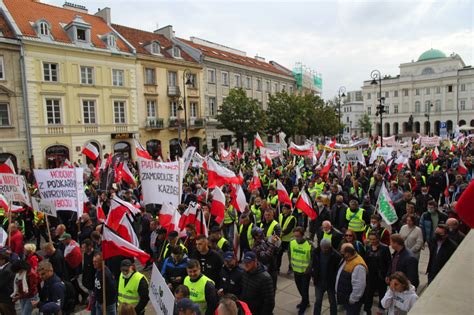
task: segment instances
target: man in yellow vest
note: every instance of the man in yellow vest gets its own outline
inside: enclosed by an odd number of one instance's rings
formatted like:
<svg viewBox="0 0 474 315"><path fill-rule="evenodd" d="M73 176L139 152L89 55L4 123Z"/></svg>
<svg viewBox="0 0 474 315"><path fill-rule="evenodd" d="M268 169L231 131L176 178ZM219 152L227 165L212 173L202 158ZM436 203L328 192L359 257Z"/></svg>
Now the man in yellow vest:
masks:
<svg viewBox="0 0 474 315"><path fill-rule="evenodd" d="M269 189L269 193L267 199L268 204L273 208L275 209L277 207L278 203L278 196L277 194L274 186L271 186Z"/></svg>
<svg viewBox="0 0 474 315"><path fill-rule="evenodd" d="M260 225L266 238L268 239L274 234L278 236L282 235L281 234L281 228L277 221L274 218L275 214L273 209L269 208L264 212L264 219Z"/></svg>
<svg viewBox="0 0 474 315"><path fill-rule="evenodd" d="M190 300L198 305L202 315L212 315L217 307L218 303L218 299L216 289L213 281L205 275L201 273L201 267L199 261L195 259L189 259L186 270L188 275L184 280L184 284L189 290L189 296Z"/></svg>
<svg viewBox="0 0 474 315"><path fill-rule="evenodd" d="M309 287L311 276L310 272L311 270L311 256L312 246L310 242L304 238L304 229L301 227L296 227L294 231L294 239L290 243L290 248L289 252L290 256L290 262L294 275L295 282L298 290L302 298L301 302L297 306L299 315L303 315L309 304Z"/></svg>
<svg viewBox="0 0 474 315"><path fill-rule="evenodd" d="M358 240L362 242L362 237L364 230L365 232L366 226L370 220L370 216L364 209L359 207L359 203L355 200L351 200L349 203L349 207L346 211L346 216L347 228L355 232Z"/></svg>
<svg viewBox="0 0 474 315"><path fill-rule="evenodd" d="M295 217L291 214L291 210L290 205L284 204L282 208L282 212L279 216L279 224L282 228L281 237L282 242L281 244L281 248L278 254L277 259L277 269L278 273L279 273L284 252L288 250L290 242L293 238L293 232L296 226L297 221ZM291 265L289 265L288 274L291 274Z"/></svg>
<svg viewBox="0 0 474 315"><path fill-rule="evenodd" d="M121 273L119 277L118 293L119 313L120 311L120 305L123 303L127 303L133 305L135 308L136 314L140 315L145 313L145 308L149 300L149 295L148 282L145 276L139 272L135 270L135 267L130 260L126 259L121 262Z"/></svg>
<svg viewBox="0 0 474 315"><path fill-rule="evenodd" d="M210 237L216 239L217 243L217 247L224 253L228 251L232 250L232 247L228 240L222 235L221 228L218 226L212 226L210 230Z"/></svg>

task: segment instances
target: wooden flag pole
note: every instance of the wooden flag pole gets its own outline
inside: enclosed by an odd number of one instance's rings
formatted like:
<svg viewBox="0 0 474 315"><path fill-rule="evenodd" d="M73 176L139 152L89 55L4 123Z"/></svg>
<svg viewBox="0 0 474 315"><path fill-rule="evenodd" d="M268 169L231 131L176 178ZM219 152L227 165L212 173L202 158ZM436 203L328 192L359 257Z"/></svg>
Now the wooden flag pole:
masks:
<svg viewBox="0 0 474 315"><path fill-rule="evenodd" d="M105 261L103 258L103 254L102 257L102 286L103 296L102 311L103 315L106 315L107 313L106 306L107 308L106 301L106 286L105 267Z"/></svg>
<svg viewBox="0 0 474 315"><path fill-rule="evenodd" d="M8 215L8 246L11 250L11 228L10 228L12 217L12 208L11 210L12 203L10 199L8 209L9 210Z"/></svg>
<svg viewBox="0 0 474 315"><path fill-rule="evenodd" d="M52 238L49 224L49 219L48 214L44 213L45 217L45 221L48 235L49 239L50 244L52 242Z"/></svg>

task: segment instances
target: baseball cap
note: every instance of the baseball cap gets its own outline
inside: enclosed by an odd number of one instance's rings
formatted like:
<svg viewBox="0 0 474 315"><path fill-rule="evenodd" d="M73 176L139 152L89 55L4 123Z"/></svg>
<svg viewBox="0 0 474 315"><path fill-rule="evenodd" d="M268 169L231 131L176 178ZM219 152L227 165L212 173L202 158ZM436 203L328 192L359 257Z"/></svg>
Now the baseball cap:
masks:
<svg viewBox="0 0 474 315"><path fill-rule="evenodd" d="M247 251L244 256L242 260L243 263L247 263L255 261L257 258L256 254L252 251Z"/></svg>
<svg viewBox="0 0 474 315"><path fill-rule="evenodd" d="M67 239L71 239L72 238L70 234L68 233L64 233L60 236L59 240L62 241Z"/></svg>
<svg viewBox="0 0 474 315"><path fill-rule="evenodd" d="M235 256L234 252L230 251L226 251L228 252L225 252L223 257L225 261L226 260L231 260L235 258Z"/></svg>
<svg viewBox="0 0 474 315"><path fill-rule="evenodd" d="M122 261L121 264L120 268L123 269L128 269L131 265L132 267L132 262L128 259L126 259Z"/></svg>

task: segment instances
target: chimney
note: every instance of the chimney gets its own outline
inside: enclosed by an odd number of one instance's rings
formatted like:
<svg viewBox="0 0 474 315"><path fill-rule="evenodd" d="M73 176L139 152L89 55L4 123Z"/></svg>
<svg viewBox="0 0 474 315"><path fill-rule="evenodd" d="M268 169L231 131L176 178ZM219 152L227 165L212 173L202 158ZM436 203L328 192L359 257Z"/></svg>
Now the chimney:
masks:
<svg viewBox="0 0 474 315"><path fill-rule="evenodd" d="M159 34L165 36L167 39L171 39L175 37L175 33L173 30L173 29L172 25L168 25L166 26L161 28L154 31L155 34Z"/></svg>
<svg viewBox="0 0 474 315"><path fill-rule="evenodd" d="M99 9L97 13L93 14L101 18L109 25L111 24L111 9L108 7L106 7L102 9Z"/></svg>
<svg viewBox="0 0 474 315"><path fill-rule="evenodd" d="M84 6L82 5L76 4L69 2L65 2L63 6L63 8L78 12L87 14L88 13L88 9Z"/></svg>

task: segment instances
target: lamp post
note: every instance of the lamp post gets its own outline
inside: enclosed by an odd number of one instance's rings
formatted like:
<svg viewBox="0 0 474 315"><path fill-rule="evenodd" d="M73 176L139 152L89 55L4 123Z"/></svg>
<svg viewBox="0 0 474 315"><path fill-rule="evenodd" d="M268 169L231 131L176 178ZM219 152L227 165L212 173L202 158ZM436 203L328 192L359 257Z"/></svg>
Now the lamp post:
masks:
<svg viewBox="0 0 474 315"><path fill-rule="evenodd" d="M342 136L341 129L342 131L341 125L342 127L341 116L341 108L342 98L344 98L346 96L345 91L346 93L346 88L343 86L341 86L338 91L338 103L339 121L339 141L341 144L342 140Z"/></svg>
<svg viewBox="0 0 474 315"><path fill-rule="evenodd" d="M379 105L378 104L376 108L377 108L376 115L380 117L380 140L381 148L383 145L383 114L386 113L384 106L385 97L382 96L382 76L380 71L378 70L374 70L371 72L371 76L372 80L371 85L379 85L379 99L378 97Z"/></svg>
<svg viewBox="0 0 474 315"><path fill-rule="evenodd" d="M187 109L187 103L186 94L187 86L193 84L192 79L192 74L190 70L186 68L183 72L183 99L184 115L185 125L184 123L185 131L185 139L186 147L188 144L188 128Z"/></svg>
<svg viewBox="0 0 474 315"><path fill-rule="evenodd" d="M426 135L430 136L431 130L430 119L430 115L431 107L433 107L433 105L434 104L430 103L427 108L427 113L426 113L423 115L427 118L428 124L429 129L427 133L429 133Z"/></svg>

